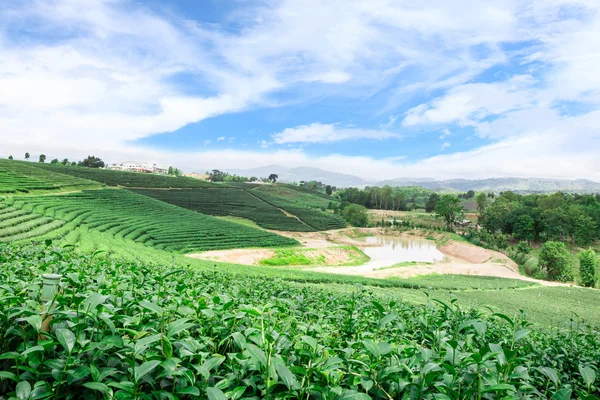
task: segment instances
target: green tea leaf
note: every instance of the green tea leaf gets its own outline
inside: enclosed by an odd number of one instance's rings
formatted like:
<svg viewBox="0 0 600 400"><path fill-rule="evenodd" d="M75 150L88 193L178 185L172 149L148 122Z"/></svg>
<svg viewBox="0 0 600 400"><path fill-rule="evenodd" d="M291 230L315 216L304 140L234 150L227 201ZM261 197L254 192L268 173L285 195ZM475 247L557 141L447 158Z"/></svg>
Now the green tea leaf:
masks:
<svg viewBox="0 0 600 400"><path fill-rule="evenodd" d="M596 379L596 375L595 371L591 368L586 366L579 365L579 371L587 387L591 387L594 383Z"/></svg>
<svg viewBox="0 0 600 400"><path fill-rule="evenodd" d="M157 314L162 315L164 311L163 308L152 302L144 300L143 300L139 302L140 306L156 313Z"/></svg>
<svg viewBox="0 0 600 400"><path fill-rule="evenodd" d="M254 361L258 363L260 367L261 366L266 366L267 362L266 356L262 349L258 348L256 345L249 343L246 345L246 349Z"/></svg>
<svg viewBox="0 0 600 400"><path fill-rule="evenodd" d="M66 329L57 329L56 333L57 339L62 346L66 349L69 354L71 353L74 347L75 343L76 340L74 335L70 330Z"/></svg>
<svg viewBox="0 0 600 400"><path fill-rule="evenodd" d="M570 400L572 396L572 390L570 389L564 388L559 390L552 395L551 400Z"/></svg>
<svg viewBox="0 0 600 400"><path fill-rule="evenodd" d="M160 363L160 361L156 360L151 360L153 361L148 361L134 368L134 378L136 382L156 368Z"/></svg>
<svg viewBox="0 0 600 400"><path fill-rule="evenodd" d="M40 331L42 324L42 317L39 315L34 315L24 318L25 322L26 321L38 332Z"/></svg>
<svg viewBox="0 0 600 400"><path fill-rule="evenodd" d="M24 400L29 398L31 393L31 386L29 382L27 381L22 381L17 384L16 389L16 395L19 400Z"/></svg>
<svg viewBox="0 0 600 400"><path fill-rule="evenodd" d="M207 390L208 399L211 400L227 400L227 398L223 392L220 389L212 387L208 387Z"/></svg>
<svg viewBox="0 0 600 400"><path fill-rule="evenodd" d="M290 390L296 386L296 379L292 372L284 365L280 363L279 362L276 366L276 370L283 383L287 386L288 390Z"/></svg>
<svg viewBox="0 0 600 400"><path fill-rule="evenodd" d="M106 384L99 382L88 382L83 384L84 387L100 392L104 394L107 394L111 392L111 390Z"/></svg>

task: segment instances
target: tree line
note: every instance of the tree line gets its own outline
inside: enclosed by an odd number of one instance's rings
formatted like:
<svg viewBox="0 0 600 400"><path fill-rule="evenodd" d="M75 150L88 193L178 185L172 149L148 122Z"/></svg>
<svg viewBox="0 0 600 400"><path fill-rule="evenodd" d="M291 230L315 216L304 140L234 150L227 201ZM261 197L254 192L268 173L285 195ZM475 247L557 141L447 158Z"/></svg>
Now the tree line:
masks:
<svg viewBox="0 0 600 400"><path fill-rule="evenodd" d="M512 192L504 192L490 204L486 199L478 197L478 207L480 214L479 223L489 234L500 233L510 235L516 239L528 241L570 241L579 246L588 246L594 241L600 239L600 194L569 194L565 193L520 195Z"/></svg>
<svg viewBox="0 0 600 400"><path fill-rule="evenodd" d="M425 188L411 186L403 187L392 187L388 185L381 187L365 187L364 189L352 188L338 190L335 194L341 201L360 205L369 209L378 209L398 211L406 211L422 207L431 192Z"/></svg>

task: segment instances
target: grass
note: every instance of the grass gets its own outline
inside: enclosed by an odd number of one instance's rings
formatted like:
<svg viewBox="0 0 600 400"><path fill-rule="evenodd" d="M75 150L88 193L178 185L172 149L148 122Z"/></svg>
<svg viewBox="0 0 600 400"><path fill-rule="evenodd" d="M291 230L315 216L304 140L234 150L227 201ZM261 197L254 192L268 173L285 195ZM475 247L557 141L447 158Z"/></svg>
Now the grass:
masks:
<svg viewBox="0 0 600 400"><path fill-rule="evenodd" d="M336 246L318 249L302 248L276 249L273 257L261 260L259 265L270 266L341 266L360 265L366 263L370 258L355 246ZM334 253L346 259L336 262L332 262L327 258L326 253Z"/></svg>
<svg viewBox="0 0 600 400"><path fill-rule="evenodd" d="M441 290L500 290L518 288L523 288L537 286L537 283L516 279L512 279L497 277L448 274L443 275L437 274L425 275L406 279L432 289Z"/></svg>

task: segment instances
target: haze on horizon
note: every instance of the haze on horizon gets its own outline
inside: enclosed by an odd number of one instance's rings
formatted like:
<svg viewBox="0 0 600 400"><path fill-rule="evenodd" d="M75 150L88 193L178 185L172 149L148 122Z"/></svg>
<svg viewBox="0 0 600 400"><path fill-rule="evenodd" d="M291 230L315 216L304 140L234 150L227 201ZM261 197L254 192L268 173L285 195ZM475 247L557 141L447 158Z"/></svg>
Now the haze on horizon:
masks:
<svg viewBox="0 0 600 400"><path fill-rule="evenodd" d="M130 159L149 160L197 172L210 168L243 169L268 165L311 166L377 180L399 177L480 178L510 176L600 180L600 2L584 0L506 1L353 1L281 0L234 1L150 0L5 0L0 7L0 157L45 154L50 158L80 159L92 153L111 163Z"/></svg>

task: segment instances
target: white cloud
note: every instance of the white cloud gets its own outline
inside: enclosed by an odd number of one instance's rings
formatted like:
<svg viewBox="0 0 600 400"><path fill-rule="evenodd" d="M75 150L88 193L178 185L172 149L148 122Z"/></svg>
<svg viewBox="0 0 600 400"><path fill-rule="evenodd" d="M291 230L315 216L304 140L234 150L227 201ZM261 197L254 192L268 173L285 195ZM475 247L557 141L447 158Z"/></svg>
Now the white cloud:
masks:
<svg viewBox="0 0 600 400"><path fill-rule="evenodd" d="M216 140L217 142L221 141L225 141L223 140L227 139L223 136L220 137L216 139L218 140Z"/></svg>
<svg viewBox="0 0 600 400"><path fill-rule="evenodd" d="M257 142L259 143L261 148L267 148L269 147L269 143L265 140L264 140Z"/></svg>
<svg viewBox="0 0 600 400"><path fill-rule="evenodd" d="M206 146L212 142L212 140L208 139L203 141L204 146Z"/></svg>
<svg viewBox="0 0 600 400"><path fill-rule="evenodd" d="M447 141L443 143L440 149L440 151L444 151L447 148L451 147L451 143Z"/></svg>
<svg viewBox="0 0 600 400"><path fill-rule="evenodd" d="M369 139L381 140L392 138L401 138L398 134L382 130L374 130L351 128L344 127L339 124L331 124L311 123L313 124L299 126L292 128L287 128L281 132L277 133L273 135L273 141L278 144L295 143L331 143L346 140Z"/></svg>
<svg viewBox="0 0 600 400"><path fill-rule="evenodd" d="M265 153L245 151L181 153L152 150L135 145L133 141L158 133L171 132L196 121L253 107L275 107L329 96L361 98L368 107L372 98L380 96L376 106L392 117L378 131L334 124L309 124L286 129L274 135L274 143L328 143L341 140L397 138L398 134L388 132L400 114L404 128L451 129L455 125L472 126L478 135L495 143L470 151L443 155L410 162L405 159L343 156L314 157L300 149L274 153L271 162L318 166L324 168L366 176L434 176L439 177L511 175L600 178L597 158L600 97L600 18L598 2L585 0L519 1L433 0L429 2L384 0L333 2L288 0L246 4L245 14L229 16L241 29L229 30L220 25L206 25L172 14L159 15L139 3L120 0L38 0L34 2L10 2L0 9L0 153L44 152L51 157L82 157L92 152L114 157L169 160L191 170L198 164L244 167L265 164ZM199 83L191 91L176 84L179 74L190 75ZM581 115L570 116L568 107L562 115L557 108L564 101L575 102ZM474 78L494 67L506 75L486 75L487 82L474 82ZM35 27L25 40L14 36L24 26ZM516 63L528 71L516 76L510 70ZM423 103L405 111L417 94ZM506 41L516 50L504 50Z"/></svg>
<svg viewBox="0 0 600 400"><path fill-rule="evenodd" d="M451 136L451 131L449 129L445 128L439 138L441 140L445 139L446 137Z"/></svg>

